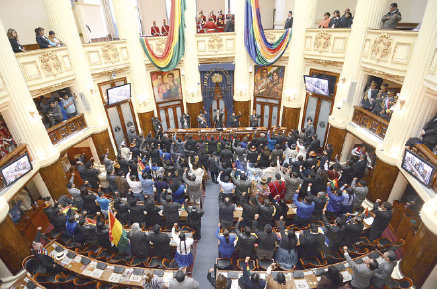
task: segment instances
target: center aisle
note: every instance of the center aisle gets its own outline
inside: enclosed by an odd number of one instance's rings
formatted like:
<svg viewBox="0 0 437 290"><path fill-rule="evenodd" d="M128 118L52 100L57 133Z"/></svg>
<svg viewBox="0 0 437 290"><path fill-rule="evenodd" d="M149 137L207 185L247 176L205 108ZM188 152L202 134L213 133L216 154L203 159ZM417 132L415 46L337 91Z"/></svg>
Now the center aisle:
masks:
<svg viewBox="0 0 437 290"><path fill-rule="evenodd" d="M217 240L215 236L215 232L219 221L218 215L219 217L218 196L220 187L212 182L209 179L206 188L206 195L204 201L204 208L205 213L202 220L201 240L198 242L197 247L193 272L193 278L200 283L200 288L206 288L211 289L213 288L207 279L207 274L209 269L212 268L218 255Z"/></svg>

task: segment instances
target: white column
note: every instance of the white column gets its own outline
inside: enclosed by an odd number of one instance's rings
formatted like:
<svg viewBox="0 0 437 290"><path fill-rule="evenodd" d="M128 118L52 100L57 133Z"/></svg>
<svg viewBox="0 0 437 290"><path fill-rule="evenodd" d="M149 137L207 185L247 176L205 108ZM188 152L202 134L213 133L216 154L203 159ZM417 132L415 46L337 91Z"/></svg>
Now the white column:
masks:
<svg viewBox="0 0 437 290"><path fill-rule="evenodd" d="M393 203L394 200L400 200L402 197L408 184L408 182L407 180L401 172L399 172L388 198L388 202Z"/></svg>
<svg viewBox="0 0 437 290"><path fill-rule="evenodd" d="M42 0L49 21L52 28L67 47L72 64L75 73L78 92L83 94L88 104L88 110L82 105L80 106L85 115L87 126L95 132L101 132L106 129L108 125L105 110L98 91L95 87L89 66L88 60L83 49L73 14L70 0Z"/></svg>
<svg viewBox="0 0 437 290"><path fill-rule="evenodd" d="M437 1L428 1L422 23L407 70L400 94L399 100L390 122L381 150L377 150L377 154L379 158L388 163L395 164L402 154L405 143L410 137L419 136L422 126L435 114L437 107L437 101L425 95L424 77L428 70L435 52L435 39L437 39L437 21L435 17L437 13ZM405 102L401 109L400 103Z"/></svg>
<svg viewBox="0 0 437 290"><path fill-rule="evenodd" d="M34 102L15 56L12 50L2 22L0 20L0 50L2 54L0 58L0 74L9 93L9 105L7 110L2 113L7 125L14 133L14 137L18 143L27 144L33 160L35 160L44 165L52 163L59 157L59 153L54 147L49 138L46 130L41 120Z"/></svg>
<svg viewBox="0 0 437 290"><path fill-rule="evenodd" d="M351 32L349 38L342 72L340 76L338 89L337 89L333 111L329 119L330 124L338 128L344 129L347 123L352 117L353 105L359 103L359 99L365 82L364 74L361 69L360 64L360 53L365 41L367 28L377 28L381 26L381 17L387 9L388 0L358 0ZM358 82L355 90L353 103L344 104L339 110L337 105L347 99L350 86L353 80Z"/></svg>
<svg viewBox="0 0 437 290"><path fill-rule="evenodd" d="M197 32L196 23L196 0L186 0L185 21L185 51L184 56L183 65L185 76L185 98L187 102L192 103L197 103L202 101L202 98L200 86L200 75L198 67L199 63L197 53L197 45L196 36Z"/></svg>
<svg viewBox="0 0 437 290"><path fill-rule="evenodd" d="M285 0L275 0L275 12L274 29L283 29L285 24L285 13L289 14L285 10Z"/></svg>
<svg viewBox="0 0 437 290"><path fill-rule="evenodd" d="M33 179L33 181L38 191L42 198L45 198L50 197L51 199L51 195L45 183L40 174L41 173L37 173Z"/></svg>
<svg viewBox="0 0 437 290"><path fill-rule="evenodd" d="M305 42L305 33L307 28L311 27L314 22L317 4L317 0L308 0L306 1L296 1L294 8L294 18L291 41L289 45L289 58L285 73L284 89L283 91L282 102L283 106L293 108L302 108L301 114L302 116L305 98L305 87L303 81L303 76L305 73L304 48ZM281 119L288 117L286 116L281 116Z"/></svg>
<svg viewBox="0 0 437 290"><path fill-rule="evenodd" d="M236 33L235 42L235 62L234 85L234 101L247 101L251 99L252 92L249 92L249 84L251 80L249 72L249 67L252 63L252 61L249 62L249 56L246 50L244 39L245 15L245 1L236 1L235 6L236 6L235 13L235 35Z"/></svg>
<svg viewBox="0 0 437 290"><path fill-rule="evenodd" d="M134 107L138 113L154 111L156 107L151 86L151 81L150 74L147 72L145 64L145 54L139 40L139 28L137 15L133 5L132 6L131 1L121 0L113 0L113 4L115 16L120 38L126 40L129 57L133 94L134 99L137 103Z"/></svg>

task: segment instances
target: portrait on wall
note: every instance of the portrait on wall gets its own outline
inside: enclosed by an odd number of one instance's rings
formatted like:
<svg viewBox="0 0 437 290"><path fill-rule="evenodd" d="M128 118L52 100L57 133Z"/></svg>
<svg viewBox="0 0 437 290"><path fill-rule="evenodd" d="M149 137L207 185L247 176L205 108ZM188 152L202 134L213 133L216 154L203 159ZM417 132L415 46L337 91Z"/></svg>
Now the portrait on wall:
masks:
<svg viewBox="0 0 437 290"><path fill-rule="evenodd" d="M182 90L180 72L179 68L168 72L157 71L151 72L151 77L152 85L154 93L155 100L157 103L178 100L182 99Z"/></svg>
<svg viewBox="0 0 437 290"><path fill-rule="evenodd" d="M277 98L281 98L282 94L284 74L286 68L282 66L266 66L268 67L255 66L254 83L254 96L259 96Z"/></svg>

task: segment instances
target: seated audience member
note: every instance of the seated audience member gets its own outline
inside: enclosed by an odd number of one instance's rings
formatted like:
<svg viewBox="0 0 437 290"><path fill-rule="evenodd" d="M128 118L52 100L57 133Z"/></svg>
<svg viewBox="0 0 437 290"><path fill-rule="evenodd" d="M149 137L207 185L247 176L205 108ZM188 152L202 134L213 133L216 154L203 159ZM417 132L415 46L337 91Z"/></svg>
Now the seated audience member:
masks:
<svg viewBox="0 0 437 290"><path fill-rule="evenodd" d="M339 10L335 10L333 14L333 16L330 20L328 27L331 28L338 28L338 26L340 22L340 14Z"/></svg>
<svg viewBox="0 0 437 290"><path fill-rule="evenodd" d="M303 202L298 201L298 194L294 194L293 201L296 206L297 206L296 215L293 222L298 225L306 225L311 219L311 217L315 208L315 204L312 200L311 196L307 195L307 197L306 195Z"/></svg>
<svg viewBox="0 0 437 290"><path fill-rule="evenodd" d="M231 279L224 276L224 275L220 273L216 276L218 277L213 277L214 269L215 268L211 268L208 272L207 277L208 280L215 289L230 289L232 284L232 280Z"/></svg>
<svg viewBox="0 0 437 290"><path fill-rule="evenodd" d="M337 251L340 245L342 245L344 237L344 228L345 230L343 218L338 217L336 218L334 224L330 224L325 215L325 213L326 209L324 209L322 216L322 220L324 223L325 228L326 226L326 235L329 241L328 248L329 250L333 251Z"/></svg>
<svg viewBox="0 0 437 290"><path fill-rule="evenodd" d="M8 29L7 34L9 40L12 48L15 54L16 53L20 52L24 52L26 51L21 45L18 40L18 36L16 31L13 29Z"/></svg>
<svg viewBox="0 0 437 290"><path fill-rule="evenodd" d="M63 107L69 118L73 117L73 116L77 115L77 112L75 104L75 96L70 96L67 94L66 94L62 97L61 102L61 103Z"/></svg>
<svg viewBox="0 0 437 290"><path fill-rule="evenodd" d="M63 121L63 116L61 108L57 102L53 101L50 103L50 107L48 108L47 115L48 118L50 123L50 127L52 127Z"/></svg>
<svg viewBox="0 0 437 290"><path fill-rule="evenodd" d="M220 222L219 224L215 234L217 238L219 241L219 247L218 245L219 253L219 257L224 258L231 258L235 250L234 245L236 238L234 235L230 235L230 234L229 230L225 228L223 231L223 235L220 235Z"/></svg>
<svg viewBox="0 0 437 290"><path fill-rule="evenodd" d="M378 268L378 264L376 260L370 259L363 259L364 261L363 263L359 264L352 260L348 252L348 247L344 246L343 249L346 260L353 271L351 285L354 288L363 288L361 289L369 288L371 279L375 273Z"/></svg>
<svg viewBox="0 0 437 290"><path fill-rule="evenodd" d="M390 9L388 13L382 17L381 21L383 22L383 26L382 29L396 29L398 22L400 22L402 19L401 13L399 11L397 3L393 3L390 5Z"/></svg>
<svg viewBox="0 0 437 290"><path fill-rule="evenodd" d="M171 253L170 238L167 234L160 231L161 229L159 225L160 224L155 224L152 229L153 232L148 234L148 237L153 248L153 256L155 256L163 258L169 258Z"/></svg>
<svg viewBox="0 0 437 290"><path fill-rule="evenodd" d="M276 258L275 260L281 269L288 271L294 269L294 268L298 261L297 253L296 250L297 242L296 234L291 230L288 231L288 233L285 233L285 222L281 216L279 225L281 237L280 243L278 248L276 252Z"/></svg>
<svg viewBox="0 0 437 290"><path fill-rule="evenodd" d="M131 228L127 235L128 239L130 240L132 256L133 255L140 257L147 257L150 255L149 252L149 240L147 234L141 230L138 223L133 223L135 224L132 224Z"/></svg>
<svg viewBox="0 0 437 290"><path fill-rule="evenodd" d="M266 289L292 289L294 285L293 284L291 279L287 280L284 273L282 272L277 272L276 279L271 274L274 263L268 267L266 273Z"/></svg>
<svg viewBox="0 0 437 290"><path fill-rule="evenodd" d="M193 255L191 251L191 248L194 242L193 238L186 237L185 233L181 232L177 235L176 233L177 223L175 223L173 228L172 229L172 236L173 240L177 245L177 247L174 260L178 263L179 268L185 268L190 266L193 262Z"/></svg>
<svg viewBox="0 0 437 290"><path fill-rule="evenodd" d="M343 276L335 266L330 266L326 272L322 274L319 281L317 285L317 289L337 289L342 285L343 281Z"/></svg>
<svg viewBox="0 0 437 290"><path fill-rule="evenodd" d="M371 284L374 288L378 288L380 289L385 287L383 286L387 286L391 288L390 286L392 281L391 276L394 269L396 265L396 259L397 261L396 255L393 251L389 250L383 254L383 257L384 261L378 264L378 268L375 273L371 280Z"/></svg>
<svg viewBox="0 0 437 290"><path fill-rule="evenodd" d="M257 242L258 246L256 250L257 258L260 259L272 259L276 245L276 234L273 230L271 224L266 224L264 227L264 231L260 231L257 224L258 214L256 214L253 222L252 227L255 233L258 238Z"/></svg>
<svg viewBox="0 0 437 290"><path fill-rule="evenodd" d="M38 44L40 49L45 48L53 47L50 43L48 38L44 35L44 29L40 27L39 27L35 29L36 39L37 44Z"/></svg>
<svg viewBox="0 0 437 290"><path fill-rule="evenodd" d="M237 247L240 260L241 259L247 257L255 258L255 244L257 240L255 236L251 234L251 229L249 226L245 226L243 232L244 233L241 233L240 228L240 224L242 220L242 218L240 217L235 227L236 232L238 239Z"/></svg>
<svg viewBox="0 0 437 290"><path fill-rule="evenodd" d="M327 28L329 27L330 19L330 13L328 12L327 11L324 15L324 19L322 19L319 23L318 29L319 28Z"/></svg>
<svg viewBox="0 0 437 290"><path fill-rule="evenodd" d="M190 277L186 276L185 272L184 272L180 270L176 272L175 277L169 283L168 289L197 289L199 288L199 284L197 281Z"/></svg>
<svg viewBox="0 0 437 290"><path fill-rule="evenodd" d="M351 187L354 193L353 208L353 210L356 210L360 208L362 203L365 199L367 195L368 191L368 187L366 186L366 182L363 180L356 181L359 179L355 178L354 178L352 182Z"/></svg>
<svg viewBox="0 0 437 290"><path fill-rule="evenodd" d="M353 21L353 20L351 12L346 12L344 18L342 17L337 27L338 28L351 28Z"/></svg>
<svg viewBox="0 0 437 290"><path fill-rule="evenodd" d="M60 47L64 45L62 41L59 40L56 36L55 32L53 31L49 31L49 35L48 39L51 46L52 45L54 47Z"/></svg>
<svg viewBox="0 0 437 290"><path fill-rule="evenodd" d="M324 234L318 231L317 225L311 224L309 232L305 230L302 235L299 236L299 252L302 257L321 257L321 253L325 251L325 246L326 248L325 242L326 238Z"/></svg>
<svg viewBox="0 0 437 290"><path fill-rule="evenodd" d="M260 278L260 276L258 273L254 273L250 274L250 271L248 263L250 259L250 257L246 257L245 259L245 263L243 265L243 276L238 279L238 283L241 289L264 289L266 285L266 281Z"/></svg>
<svg viewBox="0 0 437 290"><path fill-rule="evenodd" d="M389 224L392 217L392 205L388 202L383 202L381 205L381 200L377 199L375 203L372 212L374 213L371 213L374 218L370 231L369 240L373 242L376 239L380 238L382 234Z"/></svg>
<svg viewBox="0 0 437 290"><path fill-rule="evenodd" d="M147 270L147 272L145 273L143 285L144 289L164 289L165 283L162 278L156 275L155 275L153 270Z"/></svg>

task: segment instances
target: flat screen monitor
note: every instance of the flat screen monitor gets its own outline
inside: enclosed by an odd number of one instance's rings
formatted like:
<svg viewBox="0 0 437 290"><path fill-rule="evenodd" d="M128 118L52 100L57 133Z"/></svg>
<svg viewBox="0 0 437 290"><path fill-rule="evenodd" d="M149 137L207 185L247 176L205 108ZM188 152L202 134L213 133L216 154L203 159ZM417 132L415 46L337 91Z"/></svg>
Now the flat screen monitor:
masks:
<svg viewBox="0 0 437 290"><path fill-rule="evenodd" d="M326 96L329 96L329 81L326 79L318 78L305 75L304 77L305 85L307 91L310 92Z"/></svg>
<svg viewBox="0 0 437 290"><path fill-rule="evenodd" d="M406 150L404 156L402 164L402 168L405 170L415 178L429 188L431 186L436 170L435 166L421 157L409 150Z"/></svg>
<svg viewBox="0 0 437 290"><path fill-rule="evenodd" d="M32 170L32 165L30 161L30 159L27 153L11 161L2 167L0 169L1 174L4 181L6 185L7 186L13 183Z"/></svg>
<svg viewBox="0 0 437 290"><path fill-rule="evenodd" d="M112 105L118 103L128 100L131 98L131 85L132 84L128 83L126 84L107 89L107 99L108 105Z"/></svg>

